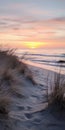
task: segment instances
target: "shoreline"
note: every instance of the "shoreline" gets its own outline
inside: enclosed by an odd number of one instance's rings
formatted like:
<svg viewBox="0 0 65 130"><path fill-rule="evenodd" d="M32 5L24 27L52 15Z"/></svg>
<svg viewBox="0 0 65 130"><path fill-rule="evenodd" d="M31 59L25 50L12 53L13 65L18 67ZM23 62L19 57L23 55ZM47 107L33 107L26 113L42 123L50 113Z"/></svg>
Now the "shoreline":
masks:
<svg viewBox="0 0 65 130"><path fill-rule="evenodd" d="M61 67L59 67L56 69L55 70L51 68L50 67L50 70L48 66L37 63L33 63L33 62L27 60L26 62L26 60L22 60L24 63L32 67L36 67L47 71L50 73L50 72L53 73L57 73L61 72L62 75L65 75L64 70L63 71ZM21 61L21 60L20 59L20 61Z"/></svg>

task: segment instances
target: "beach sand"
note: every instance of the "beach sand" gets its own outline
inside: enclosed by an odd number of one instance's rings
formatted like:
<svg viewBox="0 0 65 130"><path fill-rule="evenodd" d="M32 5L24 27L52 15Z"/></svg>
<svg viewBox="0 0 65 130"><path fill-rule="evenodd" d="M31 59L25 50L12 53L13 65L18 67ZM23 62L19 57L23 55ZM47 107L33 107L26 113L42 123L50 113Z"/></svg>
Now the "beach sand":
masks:
<svg viewBox="0 0 65 130"><path fill-rule="evenodd" d="M17 58L14 63L11 61L13 61L11 55L8 58L7 55L10 55L6 53L6 57L0 53L1 54L0 61L0 100L2 99L0 106L0 130L65 130L65 112L61 112L55 111L53 106L52 105L48 106L48 94L50 94L51 90L50 90L51 88L49 87L52 80L53 80L54 72L34 66L30 65L27 65L22 62L18 63ZM7 105L4 106L4 108L3 108L3 105L1 105L3 100L2 98L3 96L5 100L7 100ZM12 66L12 62L13 64L14 66ZM5 110L3 109L5 108L6 108ZM16 65L15 63L16 61ZM6 101L5 102L6 105Z"/></svg>

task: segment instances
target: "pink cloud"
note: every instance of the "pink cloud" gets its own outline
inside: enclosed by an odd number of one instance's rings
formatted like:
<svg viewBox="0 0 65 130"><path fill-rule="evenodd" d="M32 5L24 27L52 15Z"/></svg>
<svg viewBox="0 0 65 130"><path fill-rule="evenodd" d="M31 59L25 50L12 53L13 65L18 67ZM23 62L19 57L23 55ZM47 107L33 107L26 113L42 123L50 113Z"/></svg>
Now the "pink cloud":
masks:
<svg viewBox="0 0 65 130"><path fill-rule="evenodd" d="M65 46L65 38L64 36L65 32L64 28L65 28L64 24L65 20L64 18L60 18L59 20L59 18L50 20L47 20L43 21L45 20L40 21L34 20L30 20L26 19L25 21L25 23L23 19L9 18L9 16L7 17L0 17L0 22L3 18L3 21L7 21L7 24L9 24L8 28L6 25L5 28L2 28L2 31L0 27L0 36L1 34L2 38L0 38L0 44L3 40L3 36L4 38L4 42L6 38L6 43L9 42L10 44L14 42L15 44L15 41L17 45L19 40L19 42L23 42L23 45L25 41L41 42L45 42L48 43L46 42L50 43L48 45L53 43L53 45L57 43L56 47L57 46ZM7 33L7 38L6 35L6 31Z"/></svg>

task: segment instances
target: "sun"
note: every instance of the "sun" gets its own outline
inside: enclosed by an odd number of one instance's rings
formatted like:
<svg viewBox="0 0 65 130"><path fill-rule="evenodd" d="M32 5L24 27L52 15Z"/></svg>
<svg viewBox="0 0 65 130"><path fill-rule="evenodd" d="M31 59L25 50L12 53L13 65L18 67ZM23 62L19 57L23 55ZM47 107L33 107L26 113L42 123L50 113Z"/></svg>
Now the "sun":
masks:
<svg viewBox="0 0 65 130"><path fill-rule="evenodd" d="M41 43L39 42L25 42L26 46L29 48L34 49L39 47Z"/></svg>
<svg viewBox="0 0 65 130"><path fill-rule="evenodd" d="M34 49L36 47L33 46L30 48Z"/></svg>

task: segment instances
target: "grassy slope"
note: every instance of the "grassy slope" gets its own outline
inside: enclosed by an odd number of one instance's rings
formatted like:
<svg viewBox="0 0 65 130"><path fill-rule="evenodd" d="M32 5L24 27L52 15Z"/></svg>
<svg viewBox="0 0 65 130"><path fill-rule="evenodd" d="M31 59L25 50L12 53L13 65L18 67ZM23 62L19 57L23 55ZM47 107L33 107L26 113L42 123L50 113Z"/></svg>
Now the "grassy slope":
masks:
<svg viewBox="0 0 65 130"><path fill-rule="evenodd" d="M29 80L34 84L35 84L35 81L34 80L31 72L28 68L24 63L19 61L18 57L14 55L15 54L11 51L4 51L0 50L0 114L8 114L9 110L8 109L11 104L11 95L15 95L21 98L22 96L22 94L20 94L19 87L20 83L21 84L19 79L20 75L21 75Z"/></svg>

